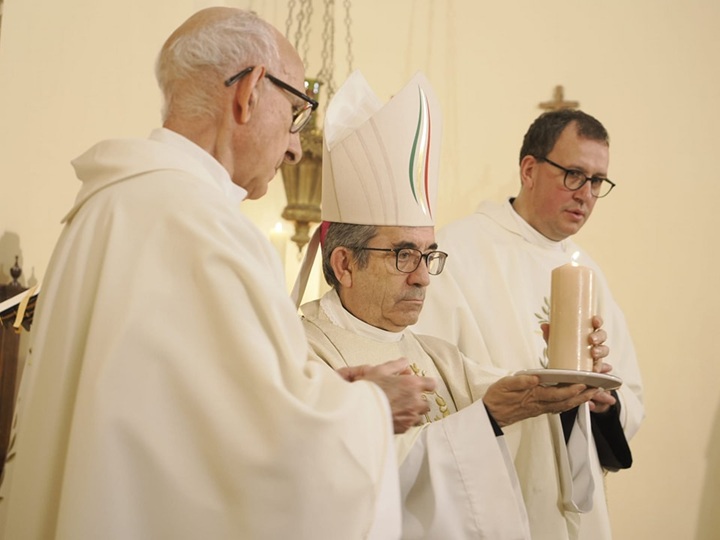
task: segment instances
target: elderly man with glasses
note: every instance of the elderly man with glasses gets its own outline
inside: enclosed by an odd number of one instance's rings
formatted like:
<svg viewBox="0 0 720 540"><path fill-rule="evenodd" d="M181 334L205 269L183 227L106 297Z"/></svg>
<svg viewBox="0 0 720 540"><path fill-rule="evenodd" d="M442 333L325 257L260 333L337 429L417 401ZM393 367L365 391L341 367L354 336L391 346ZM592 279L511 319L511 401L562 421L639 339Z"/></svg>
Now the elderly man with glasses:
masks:
<svg viewBox="0 0 720 540"><path fill-rule="evenodd" d="M525 511L511 459L502 435L502 427L543 413L564 411L590 399L596 391L579 384L558 388L541 387L536 377L525 375L501 377L498 371L485 369L461 354L457 347L443 340L413 333L408 327L416 322L432 279L454 261L435 242L433 219L441 125L439 108L428 81L419 73L385 105L377 98L357 71L338 91L326 111L322 211L324 222L310 244L321 242L323 274L332 289L320 299L300 306L308 339L316 356L335 369L382 362L399 357L407 358L414 374L436 378L436 390L426 393L430 410L419 424L396 438L403 509L403 539L465 540L471 538L515 539L530 538ZM597 362L607 353L602 329L594 335L600 345L592 349Z"/></svg>
<svg viewBox="0 0 720 540"><path fill-rule="evenodd" d="M560 110L541 114L526 132L519 156L520 192L503 203L482 202L476 212L445 227L437 235L444 248L453 254L453 266L436 279L427 296L426 306L415 329L449 340L472 359L506 372L541 369L548 363L541 325L548 321L552 270L574 260L594 270L598 312L607 333L613 374L624 381L618 390L598 392L588 404L559 416L536 417L506 430L521 483L534 540L611 539L611 530L604 488L604 472L627 468L633 462L628 442L637 431L644 415L641 379L632 340L623 315L599 266L571 239L585 224L602 197L607 196L616 185L608 179L609 141L606 129L597 119L579 110ZM565 482L558 457L567 453L575 466L590 473L585 485Z"/></svg>
<svg viewBox="0 0 720 540"><path fill-rule="evenodd" d="M282 162L297 163L302 154L298 133L318 104L303 95L304 68L298 53L276 29L249 11L220 7L201 10L182 24L165 42L155 68L164 99L163 125L146 138L102 140L72 163L82 185L49 265L35 317L31 358L25 371L12 461L8 463L0 497L8 539L314 539L398 539L401 517L391 411L382 388L364 380L351 383L309 358L306 335L285 289L281 263L268 238L241 212L241 200L262 197ZM420 377L394 375L406 365L399 361L389 373L381 365L343 373L348 377L387 381L402 394L404 421L414 425L428 408L421 395L435 384Z"/></svg>

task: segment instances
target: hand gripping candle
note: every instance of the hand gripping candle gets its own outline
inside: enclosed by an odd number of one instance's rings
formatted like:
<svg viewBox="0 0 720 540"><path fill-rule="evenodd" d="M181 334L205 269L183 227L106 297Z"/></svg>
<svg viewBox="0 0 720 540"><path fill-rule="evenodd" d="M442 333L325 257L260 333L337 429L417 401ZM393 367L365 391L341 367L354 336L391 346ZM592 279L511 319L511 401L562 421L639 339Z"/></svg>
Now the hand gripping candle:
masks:
<svg viewBox="0 0 720 540"><path fill-rule="evenodd" d="M593 363L589 341L589 337L593 330L592 324L595 308L595 300L592 268L578 265L576 261L578 253L574 253L572 262L554 269L551 275L550 328L548 347L548 368L570 370L593 371Z"/></svg>

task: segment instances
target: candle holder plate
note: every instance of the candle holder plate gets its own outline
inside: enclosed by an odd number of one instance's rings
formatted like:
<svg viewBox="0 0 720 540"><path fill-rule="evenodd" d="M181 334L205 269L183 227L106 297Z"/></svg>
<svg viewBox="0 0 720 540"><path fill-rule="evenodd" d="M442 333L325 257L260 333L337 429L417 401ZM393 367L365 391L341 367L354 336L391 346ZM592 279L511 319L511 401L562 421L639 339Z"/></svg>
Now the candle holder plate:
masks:
<svg viewBox="0 0 720 540"><path fill-rule="evenodd" d="M539 377L541 385L548 386L575 384L584 384L589 387L611 390L618 388L622 385L622 379L611 374L583 371L543 368L541 369L533 369L518 371L514 375L533 375Z"/></svg>

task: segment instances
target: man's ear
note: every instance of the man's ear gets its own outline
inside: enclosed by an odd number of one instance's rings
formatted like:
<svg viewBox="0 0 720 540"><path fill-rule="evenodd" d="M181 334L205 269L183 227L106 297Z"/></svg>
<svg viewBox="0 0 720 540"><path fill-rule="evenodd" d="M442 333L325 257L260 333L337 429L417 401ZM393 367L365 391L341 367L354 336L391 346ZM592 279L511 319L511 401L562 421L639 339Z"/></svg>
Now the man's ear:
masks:
<svg viewBox="0 0 720 540"><path fill-rule="evenodd" d="M540 163L533 155L525 155L520 163L520 174L522 186L531 190L534 185L538 166L539 168Z"/></svg>
<svg viewBox="0 0 720 540"><path fill-rule="evenodd" d="M239 124L247 124L250 119L259 99L259 94L257 86L264 76L266 72L264 66L260 65L254 67L252 71L242 78L235 84L234 107L233 108L236 120Z"/></svg>
<svg viewBox="0 0 720 540"><path fill-rule="evenodd" d="M330 264L337 279L342 287L347 288L351 288L353 281L353 267L352 263L354 258L351 250L345 247L336 247L333 251L330 257Z"/></svg>

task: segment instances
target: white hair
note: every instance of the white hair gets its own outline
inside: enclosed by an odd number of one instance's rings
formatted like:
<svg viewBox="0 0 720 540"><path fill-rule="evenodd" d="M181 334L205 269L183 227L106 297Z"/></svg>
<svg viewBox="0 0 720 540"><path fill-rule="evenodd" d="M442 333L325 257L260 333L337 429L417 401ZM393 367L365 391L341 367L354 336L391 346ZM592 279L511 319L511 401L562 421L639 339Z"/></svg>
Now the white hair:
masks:
<svg viewBox="0 0 720 540"><path fill-rule="evenodd" d="M171 115L180 115L186 118L196 118L216 115L218 98L223 89L223 81L246 67L259 63L273 64L280 57L274 28L251 11L227 8L210 8L194 14L168 38L158 56L155 67L156 78L163 96L162 118L163 122Z"/></svg>

